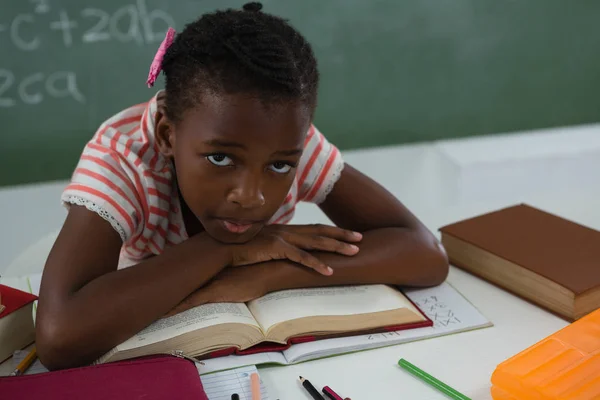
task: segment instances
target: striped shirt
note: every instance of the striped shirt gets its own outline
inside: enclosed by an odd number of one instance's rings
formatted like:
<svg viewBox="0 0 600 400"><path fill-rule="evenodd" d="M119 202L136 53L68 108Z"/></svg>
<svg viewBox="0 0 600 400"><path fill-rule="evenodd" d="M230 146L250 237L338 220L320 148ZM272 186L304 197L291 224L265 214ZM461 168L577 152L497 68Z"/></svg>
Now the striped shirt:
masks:
<svg viewBox="0 0 600 400"><path fill-rule="evenodd" d="M157 95L148 102L131 107L106 120L85 147L69 184L60 198L65 206L72 204L83 206L107 220L118 233L123 241L120 266L135 264L146 257L162 253L166 246L178 244L187 239L172 163L158 151L154 131L155 114L157 109ZM268 223L288 223L293 217L296 205L300 201L319 203L323 201L339 177L344 165L339 151L312 125L306 137L304 150L299 163L293 183L283 204Z"/></svg>

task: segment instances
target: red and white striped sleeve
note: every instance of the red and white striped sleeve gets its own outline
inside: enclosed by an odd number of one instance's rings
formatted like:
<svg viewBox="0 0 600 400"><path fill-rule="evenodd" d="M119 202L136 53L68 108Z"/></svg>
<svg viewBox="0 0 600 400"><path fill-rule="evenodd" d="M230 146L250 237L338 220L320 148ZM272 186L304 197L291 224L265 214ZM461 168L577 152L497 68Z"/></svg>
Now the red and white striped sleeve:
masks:
<svg viewBox="0 0 600 400"><path fill-rule="evenodd" d="M325 136L314 126L311 126L305 142L304 151L299 164L297 172L299 193L298 199L302 201L310 202L318 204L323 202L341 175L344 165L342 157L338 148L326 140Z"/></svg>
<svg viewBox="0 0 600 400"><path fill-rule="evenodd" d="M143 228L143 211L139 197L144 191L135 186L141 183L139 179L135 179L138 173L130 167L128 162L115 149L92 140L85 147L69 184L64 191L61 197L62 202L67 208L72 204L86 207L87 209L96 213L111 224L125 242Z"/></svg>

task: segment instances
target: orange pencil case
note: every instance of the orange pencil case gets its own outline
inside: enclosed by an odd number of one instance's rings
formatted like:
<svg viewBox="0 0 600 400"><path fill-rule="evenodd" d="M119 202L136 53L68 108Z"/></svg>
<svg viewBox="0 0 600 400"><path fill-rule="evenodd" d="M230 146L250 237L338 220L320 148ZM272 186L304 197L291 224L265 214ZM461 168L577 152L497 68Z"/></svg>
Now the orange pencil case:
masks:
<svg viewBox="0 0 600 400"><path fill-rule="evenodd" d="M494 400L583 400L600 399L600 308L593 312L500 364L494 372L491 379L492 384L491 393Z"/></svg>

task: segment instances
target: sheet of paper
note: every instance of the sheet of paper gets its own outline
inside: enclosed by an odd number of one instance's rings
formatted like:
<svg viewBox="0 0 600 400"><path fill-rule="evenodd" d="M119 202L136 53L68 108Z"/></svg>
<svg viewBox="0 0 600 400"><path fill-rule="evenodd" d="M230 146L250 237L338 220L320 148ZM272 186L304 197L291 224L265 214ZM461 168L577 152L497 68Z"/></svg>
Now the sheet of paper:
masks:
<svg viewBox="0 0 600 400"><path fill-rule="evenodd" d="M228 323L237 323L258 326L255 320L244 303L214 303L196 307L170 317L161 319L155 322L117 347L120 350L126 350L158 342L164 340L199 329L219 324Z"/></svg>
<svg viewBox="0 0 600 400"><path fill-rule="evenodd" d="M25 375L29 375L34 374L48 372L48 370L42 364L38 357L25 372ZM13 353L12 363L15 370L18 365L30 352L26 350L18 350Z"/></svg>
<svg viewBox="0 0 600 400"><path fill-rule="evenodd" d="M264 352L266 353L261 353L238 356L234 355L210 359L202 360L203 364L197 364L198 372L202 374L231 369L251 365L261 365L270 364L287 365L288 363L282 352Z"/></svg>
<svg viewBox="0 0 600 400"><path fill-rule="evenodd" d="M201 376L201 380L206 394L209 400L230 400L232 394L237 393L241 400L252 400L250 378L251 374L257 372L256 366L252 365L236 369ZM269 400L269 395L261 379L261 400Z"/></svg>
<svg viewBox="0 0 600 400"><path fill-rule="evenodd" d="M352 315L391 310L405 307L410 308L417 312L412 305L396 290L384 285L362 285L360 286L348 286L286 290L272 293L248 303L249 309L263 328L267 329L278 323L304 317L338 315Z"/></svg>
<svg viewBox="0 0 600 400"><path fill-rule="evenodd" d="M376 334L322 340L294 345L283 352L289 363L294 363L339 354L387 346L440 336L491 326L491 322L486 318L454 288L448 282L433 288L407 290L405 294L434 322L434 327L428 327Z"/></svg>

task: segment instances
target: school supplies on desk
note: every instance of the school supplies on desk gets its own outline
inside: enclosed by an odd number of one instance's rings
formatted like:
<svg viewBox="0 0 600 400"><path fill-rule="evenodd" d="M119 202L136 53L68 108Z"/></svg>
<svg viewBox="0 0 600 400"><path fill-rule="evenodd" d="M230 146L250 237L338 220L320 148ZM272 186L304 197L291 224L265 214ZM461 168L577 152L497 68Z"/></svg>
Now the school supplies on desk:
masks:
<svg viewBox="0 0 600 400"><path fill-rule="evenodd" d="M328 386L324 386L322 390L323 394L328 398L326 399L335 400L352 400L349 398L342 398L341 396Z"/></svg>
<svg viewBox="0 0 600 400"><path fill-rule="evenodd" d="M0 362L2 362L11 356L15 350L21 349L32 343L35 339L35 332L32 313L33 302L38 298L28 293L6 286L0 284L0 291L2 294L2 301L5 308L0 314Z"/></svg>
<svg viewBox="0 0 600 400"><path fill-rule="evenodd" d="M251 385L252 400L261 400L260 380L257 372L253 372L250 377Z"/></svg>
<svg viewBox="0 0 600 400"><path fill-rule="evenodd" d="M422 370L405 359L399 359L398 365L403 369L408 372L415 377L426 383L450 398L454 400L470 400L470 398L459 392L443 382L432 376L426 372Z"/></svg>
<svg viewBox="0 0 600 400"><path fill-rule="evenodd" d="M570 320L575 320L600 307L600 232L526 205L522 204L461 221L441 228L442 241L452 264L474 274Z"/></svg>
<svg viewBox="0 0 600 400"><path fill-rule="evenodd" d="M37 357L31 364L23 373L23 375L29 375L47 372L49 372L48 369L43 366ZM22 362L32 353L26 350L18 350L13 353L13 356L11 360L14 368L17 369Z"/></svg>
<svg viewBox="0 0 600 400"><path fill-rule="evenodd" d="M17 366L10 376L18 376L23 375L26 371L32 364L36 359L37 361L37 351L35 347L33 347L33 348L26 356Z"/></svg>
<svg viewBox="0 0 600 400"><path fill-rule="evenodd" d="M568 400L583 400L600 399L600 308L500 364L493 373L491 380L492 384L491 393L494 400L532 400L545 399Z"/></svg>
<svg viewBox="0 0 600 400"><path fill-rule="evenodd" d="M182 350L187 356L208 358L233 354L249 354L268 351L284 350L294 343L310 342L320 339L363 333L388 332L429 326L433 324L401 291L385 285L362 285L319 288L287 290L272 293L247 303L223 303L205 304L155 322L99 359L101 363L159 353L170 353L174 350Z"/></svg>
<svg viewBox="0 0 600 400"><path fill-rule="evenodd" d="M301 384L311 397L315 400L325 400L321 395L319 391L313 386L309 380L304 378L301 375L299 378Z"/></svg>
<svg viewBox="0 0 600 400"><path fill-rule="evenodd" d="M205 364L201 370L205 372L213 372L248 365L273 364L288 365L325 357L388 346L468 331L492 326L491 322L484 316L466 299L447 282L435 287L404 290L405 295L421 309L434 322L434 326L421 328L321 340L310 342L295 344L283 351L259 353L247 355L237 355L203 360Z"/></svg>
<svg viewBox="0 0 600 400"><path fill-rule="evenodd" d="M112 400L127 400L131 399L158 400L168 399L189 400L208 400L205 393L195 365L186 359L169 356L154 356L141 359L123 361L115 363L76 368L33 375L0 378L0 392L3 398L14 400L36 399L55 400L61 399Z"/></svg>
<svg viewBox="0 0 600 400"><path fill-rule="evenodd" d="M233 395L237 395L239 400L252 400L252 395L251 378L252 374L257 373L256 365L249 366L221 372L202 375L201 378L208 400L228 400L233 399ZM261 381L260 390L261 400L270 400L269 393Z"/></svg>

